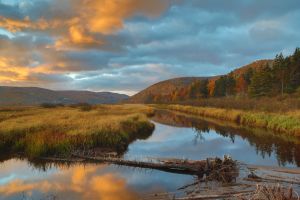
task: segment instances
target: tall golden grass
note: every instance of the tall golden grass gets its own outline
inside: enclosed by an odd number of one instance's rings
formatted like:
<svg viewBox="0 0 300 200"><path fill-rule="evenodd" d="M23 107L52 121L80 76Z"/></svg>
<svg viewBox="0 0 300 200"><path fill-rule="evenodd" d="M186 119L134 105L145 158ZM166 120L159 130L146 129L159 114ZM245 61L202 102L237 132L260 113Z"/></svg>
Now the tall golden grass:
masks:
<svg viewBox="0 0 300 200"><path fill-rule="evenodd" d="M214 108L206 107L187 106L181 105L154 105L157 107L196 115L230 121L236 122L240 124L249 126L251 127L266 128L274 131L297 136L300 136L300 111L296 111L283 113L273 113L253 111L247 111L231 109Z"/></svg>
<svg viewBox="0 0 300 200"><path fill-rule="evenodd" d="M300 94L295 93L295 94L288 95L286 94L282 96L272 97L250 98L243 96L233 96L217 98L208 98L191 100L187 100L180 102L174 104L188 105L202 107L210 107L217 108L232 109L252 111L269 112L273 112L280 113L295 111L300 109Z"/></svg>
<svg viewBox="0 0 300 200"><path fill-rule="evenodd" d="M131 141L137 138L141 138L145 137L151 133L154 127L148 120L147 115L153 114L153 109L149 107L141 105L102 105L100 106L93 106L88 110L81 109L80 107L64 107L46 108L32 107L22 108L0 109L0 149L16 152L16 151L25 152L28 156L61 155L67 155L75 149L86 149L96 147L110 148L116 150L124 150Z"/></svg>

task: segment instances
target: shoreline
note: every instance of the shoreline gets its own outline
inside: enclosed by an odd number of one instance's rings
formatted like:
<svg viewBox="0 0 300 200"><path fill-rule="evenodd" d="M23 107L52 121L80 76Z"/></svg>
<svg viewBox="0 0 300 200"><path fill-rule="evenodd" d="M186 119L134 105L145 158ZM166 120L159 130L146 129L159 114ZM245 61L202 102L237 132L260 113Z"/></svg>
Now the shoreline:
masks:
<svg viewBox="0 0 300 200"><path fill-rule="evenodd" d="M198 116L212 118L236 123L236 124L248 126L254 128L262 128L284 134L300 137L300 115L292 112L288 113L272 113L253 111L247 111L231 109L227 109L207 107L201 107L181 105L169 105L161 104L163 105L156 104L151 105L157 109L164 109Z"/></svg>

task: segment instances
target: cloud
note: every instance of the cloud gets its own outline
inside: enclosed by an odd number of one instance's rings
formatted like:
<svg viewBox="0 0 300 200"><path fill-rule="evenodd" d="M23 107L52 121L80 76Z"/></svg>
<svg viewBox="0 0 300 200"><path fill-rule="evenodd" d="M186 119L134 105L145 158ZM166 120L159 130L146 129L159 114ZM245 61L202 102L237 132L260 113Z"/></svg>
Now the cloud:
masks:
<svg viewBox="0 0 300 200"><path fill-rule="evenodd" d="M29 181L25 181L21 179L14 179L6 183L0 185L0 193L1 197L9 198L10 197L15 198L19 196L23 193L26 194L30 194L33 192L40 192L43 194L56 194L61 198L73 198L92 199L115 200L119 199L130 200L138 199L136 194L128 188L126 180L116 175L111 173L99 174L99 170L100 172L104 166L97 167L93 166L76 166L70 169L61 169L61 171L52 173L46 181L37 179Z"/></svg>
<svg viewBox="0 0 300 200"><path fill-rule="evenodd" d="M124 20L136 15L140 15L152 18L160 15L168 6L168 0L154 0L150 1L128 0L121 1L117 0L72 0L74 1L65 0L61 1L55 0L48 9L44 6L48 4L45 3L36 7L46 9L47 17L46 19L43 15L34 17L37 19L32 19L27 15L22 19L16 19L0 16L0 26L12 32L29 31L45 31L50 32L53 36L57 38L55 43L54 48L59 49L79 48L90 47L100 47L103 45L104 41L99 40L99 36L111 34L123 28ZM60 4L73 11L66 15L56 15L57 11L53 12L54 8L59 8Z"/></svg>
<svg viewBox="0 0 300 200"><path fill-rule="evenodd" d="M71 72L90 71L97 70L108 67L109 57L109 53L103 53L103 55L99 55L97 51L71 52L60 52L50 48L45 48L51 40L46 37L30 36L16 37L12 39L0 34L0 46L4 47L6 48L0 48L0 82L7 84L21 83L26 84L38 84L43 85L47 83L67 81L67 80L71 79L65 74Z"/></svg>
<svg viewBox="0 0 300 200"><path fill-rule="evenodd" d="M0 1L0 12L2 16L5 16L11 18L17 18L21 17L21 13L17 12L19 11L18 8L17 8L13 6L4 4Z"/></svg>
<svg viewBox="0 0 300 200"><path fill-rule="evenodd" d="M177 0L64 0L15 0L16 3L6 4L0 1L0 41L0 84L11 85L41 86L54 89L80 89L126 91L131 94L140 90L158 81L179 76L208 76L228 73L233 69L258 59L273 58L278 52L291 53L300 43L299 29L300 5L298 0L276 1L243 0L239 1L231 0L226 1L218 0L191 0L187 1Z"/></svg>
<svg viewBox="0 0 300 200"><path fill-rule="evenodd" d="M7 196L24 192L30 191L36 189L34 188L39 188L43 191L47 191L50 186L50 185L47 181L43 181L38 183L27 183L27 184L22 181L17 179L12 181L8 184L3 186L0 186L0 194L4 195L2 196Z"/></svg>

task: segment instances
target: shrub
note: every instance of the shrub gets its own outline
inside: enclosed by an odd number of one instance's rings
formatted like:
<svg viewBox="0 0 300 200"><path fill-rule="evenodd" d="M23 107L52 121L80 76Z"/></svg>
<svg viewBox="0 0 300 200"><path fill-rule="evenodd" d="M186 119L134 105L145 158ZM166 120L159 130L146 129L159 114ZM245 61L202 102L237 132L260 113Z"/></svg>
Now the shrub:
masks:
<svg viewBox="0 0 300 200"><path fill-rule="evenodd" d="M93 108L93 106L87 103L80 103L76 104L72 104L70 107L74 108L78 108L82 111L91 111Z"/></svg>
<svg viewBox="0 0 300 200"><path fill-rule="evenodd" d="M56 108L57 106L57 104L47 103L42 103L40 106L43 108Z"/></svg>

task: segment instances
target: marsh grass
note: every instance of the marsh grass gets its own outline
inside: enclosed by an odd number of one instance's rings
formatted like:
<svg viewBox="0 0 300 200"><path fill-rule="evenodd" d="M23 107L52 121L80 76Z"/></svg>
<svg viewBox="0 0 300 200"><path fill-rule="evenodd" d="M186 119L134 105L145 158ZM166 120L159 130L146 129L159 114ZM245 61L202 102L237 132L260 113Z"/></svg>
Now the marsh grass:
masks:
<svg viewBox="0 0 300 200"><path fill-rule="evenodd" d="M275 186L267 185L257 185L256 191L254 193L252 197L248 198L247 199L254 200L295 200L299 199L299 198L298 194L294 191L292 187L291 187L287 189L280 185ZM242 200L247 200L245 199L247 198L239 198Z"/></svg>
<svg viewBox="0 0 300 200"><path fill-rule="evenodd" d="M154 125L148 121L147 115L153 114L153 109L142 105L104 105L102 106L92 106L87 109L82 109L82 107L60 107L52 108L30 107L24 109L0 110L0 149L12 152L23 152L30 157L55 155L62 156L66 156L75 150L83 150L97 147L106 148L118 151L124 151L127 147L129 143L138 138L144 138L150 135L154 129Z"/></svg>
<svg viewBox="0 0 300 200"><path fill-rule="evenodd" d="M236 123L253 127L264 128L269 129L274 131L288 134L296 136L300 136L300 111L296 111L283 113L273 113L253 111L247 111L231 109L214 108L206 107L187 106L179 105L154 105L156 107L183 112L189 114L199 115L199 116L215 118L217 119L236 122Z"/></svg>
<svg viewBox="0 0 300 200"><path fill-rule="evenodd" d="M267 112L280 113L296 111L300 109L300 94L286 95L274 97L249 98L245 96L233 96L218 98L210 98L194 100L188 100L176 103L177 104L194 106L203 107L208 107L228 109L232 109L250 111Z"/></svg>

